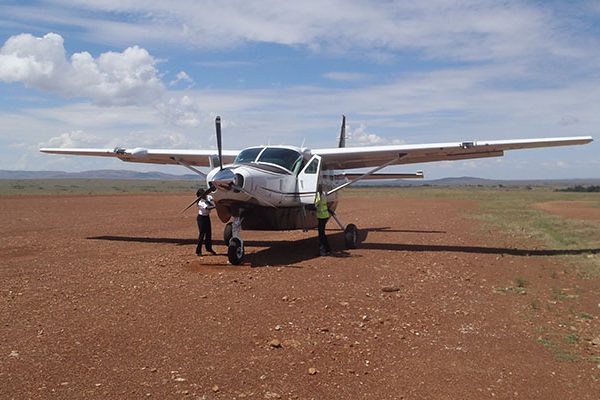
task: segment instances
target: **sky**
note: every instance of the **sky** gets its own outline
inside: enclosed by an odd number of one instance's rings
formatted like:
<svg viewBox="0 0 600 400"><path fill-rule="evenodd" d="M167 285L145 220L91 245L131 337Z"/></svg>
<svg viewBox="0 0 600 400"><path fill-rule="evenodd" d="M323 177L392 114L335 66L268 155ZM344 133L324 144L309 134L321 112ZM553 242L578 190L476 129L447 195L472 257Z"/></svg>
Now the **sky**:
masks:
<svg viewBox="0 0 600 400"><path fill-rule="evenodd" d="M417 2L393 0L218 1L202 0L0 0L0 169L81 171L95 169L121 169L188 173L184 167L129 164L115 159L40 154L39 147L215 148L214 117L222 116L224 149L238 149L259 144L286 144L313 148L336 147L342 114L347 116L347 146L427 143L591 135L596 141L590 145L506 152L503 158L432 163L389 168L388 172L424 170L426 178L469 176L502 179L600 178L600 1L505 1L436 0Z"/></svg>

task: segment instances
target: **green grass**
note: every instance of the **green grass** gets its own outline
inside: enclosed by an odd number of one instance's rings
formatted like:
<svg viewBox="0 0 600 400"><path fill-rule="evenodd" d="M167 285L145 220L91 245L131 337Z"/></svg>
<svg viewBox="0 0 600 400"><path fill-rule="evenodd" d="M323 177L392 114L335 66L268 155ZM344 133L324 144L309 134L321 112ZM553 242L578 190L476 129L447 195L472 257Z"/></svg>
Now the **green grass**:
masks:
<svg viewBox="0 0 600 400"><path fill-rule="evenodd" d="M584 319L588 319L593 320L594 318L594 316L590 314L586 313L582 313L578 314L578 317Z"/></svg>
<svg viewBox="0 0 600 400"><path fill-rule="evenodd" d="M597 223L560 217L534 208L533 204L554 201L588 201L590 207L600 207L600 194L594 193L554 192L552 188L539 187L532 190L516 187L493 188L487 187L431 187L381 188L353 188L343 194L351 196L361 196L365 194L375 197L388 197L395 196L405 198L440 199L471 200L477 202L473 207L464 211L467 216L484 221L483 230L497 229L523 243L525 248L534 248L561 250L581 250L581 253L562 256L567 263L578 265L580 273L587 278L600 278L600 254L597 253L600 248L600 230ZM589 249L589 253L584 252Z"/></svg>
<svg viewBox="0 0 600 400"><path fill-rule="evenodd" d="M567 335L566 334L565 341L567 344L578 344L580 339L578 334L576 333L572 333Z"/></svg>
<svg viewBox="0 0 600 400"><path fill-rule="evenodd" d="M503 294L513 293L521 295L525 295L527 293L527 289L523 287L502 287L498 288L494 288L495 293L505 293Z"/></svg>
<svg viewBox="0 0 600 400"><path fill-rule="evenodd" d="M65 180L50 179L46 180L0 180L0 195L19 196L42 195L91 195L114 194L149 193L176 192L187 192L194 193L201 186L205 187L205 183L200 180L194 181L134 180L88 179L71 179Z"/></svg>
<svg viewBox="0 0 600 400"><path fill-rule="evenodd" d="M528 285L528 281L524 278L522 277L518 277L515 279L515 283L516 287L520 288L524 288Z"/></svg>

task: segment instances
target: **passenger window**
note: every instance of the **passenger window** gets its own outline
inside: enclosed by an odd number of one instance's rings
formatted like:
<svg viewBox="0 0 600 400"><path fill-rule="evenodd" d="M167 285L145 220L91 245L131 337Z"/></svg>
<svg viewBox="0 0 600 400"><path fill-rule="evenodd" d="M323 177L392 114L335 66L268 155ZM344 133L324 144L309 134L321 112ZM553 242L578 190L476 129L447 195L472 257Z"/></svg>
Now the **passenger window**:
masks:
<svg viewBox="0 0 600 400"><path fill-rule="evenodd" d="M318 168L319 160L315 158L307 167L305 170L305 173L308 174L313 174L317 173Z"/></svg>

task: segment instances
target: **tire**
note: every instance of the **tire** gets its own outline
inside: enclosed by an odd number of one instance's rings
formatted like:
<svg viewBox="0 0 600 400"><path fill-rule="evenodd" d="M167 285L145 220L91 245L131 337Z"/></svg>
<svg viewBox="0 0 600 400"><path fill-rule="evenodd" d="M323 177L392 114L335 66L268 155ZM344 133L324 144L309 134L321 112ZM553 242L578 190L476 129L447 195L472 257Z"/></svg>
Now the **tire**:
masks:
<svg viewBox="0 0 600 400"><path fill-rule="evenodd" d="M358 231L356 225L352 224L348 224L344 231L344 237L345 245L347 249L353 249L357 248L358 238Z"/></svg>
<svg viewBox="0 0 600 400"><path fill-rule="evenodd" d="M233 265L237 265L241 264L244 256L244 249L242 243L239 238L231 238L228 248L228 258L229 262Z"/></svg>
<svg viewBox="0 0 600 400"><path fill-rule="evenodd" d="M225 226L224 231L224 244L228 246L233 235L232 232L232 222L228 222Z"/></svg>

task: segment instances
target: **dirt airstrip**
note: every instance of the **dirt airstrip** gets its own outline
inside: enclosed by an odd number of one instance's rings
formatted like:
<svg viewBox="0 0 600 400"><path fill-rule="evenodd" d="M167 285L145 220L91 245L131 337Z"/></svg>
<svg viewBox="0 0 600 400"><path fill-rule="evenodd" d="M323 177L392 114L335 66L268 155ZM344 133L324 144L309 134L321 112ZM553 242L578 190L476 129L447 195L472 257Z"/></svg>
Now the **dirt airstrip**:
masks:
<svg viewBox="0 0 600 400"><path fill-rule="evenodd" d="M190 200L188 194L34 197L0 197L0 399L48 398L345 399L599 399L600 393L600 340L598 280L580 278L564 255L578 253L544 248L486 229L463 211L478 205L468 201L346 197L338 210L343 221L356 223L366 236L357 250L343 251L343 239L331 220L329 233L335 253L332 257L317 257L316 232L244 232L249 257L241 268L228 265L222 238L222 224L213 217L213 229L218 255L198 259L194 254L196 230L194 213L177 214ZM599 257L597 249L581 249L591 257Z"/></svg>

